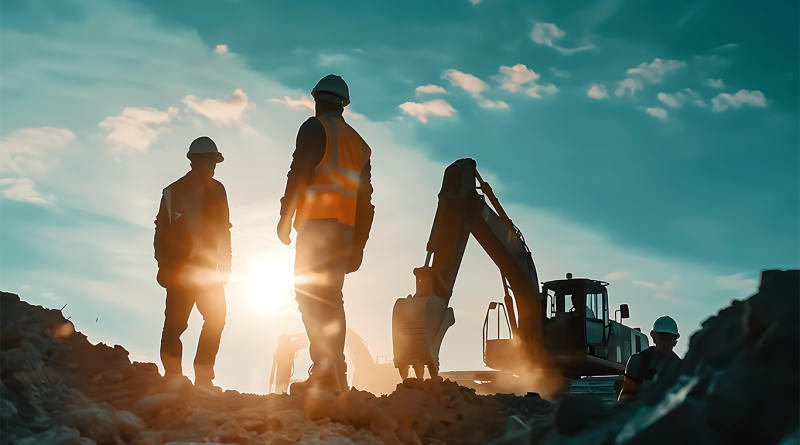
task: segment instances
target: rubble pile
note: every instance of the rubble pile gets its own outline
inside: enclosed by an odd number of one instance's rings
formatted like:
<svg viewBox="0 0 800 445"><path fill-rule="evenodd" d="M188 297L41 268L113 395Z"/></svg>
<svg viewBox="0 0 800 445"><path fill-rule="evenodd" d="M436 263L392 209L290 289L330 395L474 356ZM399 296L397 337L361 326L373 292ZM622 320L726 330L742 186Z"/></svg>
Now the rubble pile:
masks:
<svg viewBox="0 0 800 445"><path fill-rule="evenodd" d="M627 445L671 443L788 445L800 443L800 286L800 270L780 271L763 271L758 293L742 301L736 301L702 323L702 329L691 336L689 350L683 361L660 373L652 385L643 387L635 401L617 403L611 410L594 400L571 396L560 402L555 414L555 430L546 424L542 429L533 424L532 443L563 444L623 444Z"/></svg>
<svg viewBox="0 0 800 445"><path fill-rule="evenodd" d="M338 396L328 393L307 393L303 396L242 394L231 390L222 393L195 387L186 379L166 379L159 375L156 364L131 362L122 346L93 345L58 311L27 304L14 294L2 293L0 297L1 332L0 437L3 444L27 445L114 444L160 445L170 442L202 442L285 445L297 443L376 444L484 444L498 439L502 442L514 425L552 425L554 405L533 394L523 397L508 395L483 396L449 381L408 379L389 396L376 397L370 393L353 389Z"/></svg>

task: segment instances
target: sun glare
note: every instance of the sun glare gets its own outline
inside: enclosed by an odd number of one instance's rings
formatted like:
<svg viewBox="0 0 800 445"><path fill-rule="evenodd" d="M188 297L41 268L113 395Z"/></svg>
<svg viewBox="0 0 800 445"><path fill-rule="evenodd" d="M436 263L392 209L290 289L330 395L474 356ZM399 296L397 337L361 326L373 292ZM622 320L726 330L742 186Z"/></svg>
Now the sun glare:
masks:
<svg viewBox="0 0 800 445"><path fill-rule="evenodd" d="M247 280L249 294L255 305L263 309L275 310L293 301L294 293L293 270L293 263L285 259L274 257L269 257L250 262L250 271Z"/></svg>

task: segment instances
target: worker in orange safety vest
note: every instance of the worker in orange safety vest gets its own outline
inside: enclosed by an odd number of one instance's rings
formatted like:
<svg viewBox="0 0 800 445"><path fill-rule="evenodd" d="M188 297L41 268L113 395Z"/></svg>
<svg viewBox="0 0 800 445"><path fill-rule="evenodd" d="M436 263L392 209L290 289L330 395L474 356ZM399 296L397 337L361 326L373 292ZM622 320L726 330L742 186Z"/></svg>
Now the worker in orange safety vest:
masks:
<svg viewBox="0 0 800 445"><path fill-rule="evenodd" d="M371 202L371 149L361 137L343 118L344 109L350 102L349 88L342 78L331 74L321 79L311 93L315 100L315 116L310 118L300 127L284 196L281 200L281 215L277 230L278 237L286 246L291 243L290 235L293 218L297 236L295 270L296 298L309 341L309 350L313 365L312 372L307 381L294 383L290 388L291 393L300 393L312 387L337 393L347 389L346 366L344 355L346 325L342 290L345 274L356 271L360 266L374 215L374 208Z"/></svg>

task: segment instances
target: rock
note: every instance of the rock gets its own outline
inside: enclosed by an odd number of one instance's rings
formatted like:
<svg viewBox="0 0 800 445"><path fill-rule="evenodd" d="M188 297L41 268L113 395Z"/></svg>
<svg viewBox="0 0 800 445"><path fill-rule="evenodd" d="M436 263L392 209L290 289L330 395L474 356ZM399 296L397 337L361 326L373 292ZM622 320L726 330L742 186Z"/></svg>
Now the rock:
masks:
<svg viewBox="0 0 800 445"><path fill-rule="evenodd" d="M156 394L146 397L135 404L130 409L130 411L146 422L150 418L161 410L175 405L180 402L180 398L177 394L165 393Z"/></svg>
<svg viewBox="0 0 800 445"><path fill-rule="evenodd" d="M116 422L114 414L110 411L97 406L92 406L86 408L69 411L56 416L56 422L71 428L77 428L82 436L90 438L97 442L102 444L113 441L117 431L116 426Z"/></svg>
<svg viewBox="0 0 800 445"><path fill-rule="evenodd" d="M22 439L15 440L11 445L60 445L71 440L78 439L80 435L77 429L63 427L57 428L53 428L33 436Z"/></svg>
<svg viewBox="0 0 800 445"><path fill-rule="evenodd" d="M137 436L131 443L133 445L163 445L161 434L157 432L151 431L141 431Z"/></svg>
<svg viewBox="0 0 800 445"><path fill-rule="evenodd" d="M597 423L601 422L610 415L609 411L601 400L597 398L588 396L568 396L559 402L555 411L555 426L558 433L564 436L572 436L579 433L592 423Z"/></svg>
<svg viewBox="0 0 800 445"><path fill-rule="evenodd" d="M0 425L7 426L16 424L19 420L19 414L15 404L4 398L0 400Z"/></svg>
<svg viewBox="0 0 800 445"><path fill-rule="evenodd" d="M147 429L147 427L139 417L128 411L116 411L113 416L118 433L125 441L130 441L139 435L139 433Z"/></svg>

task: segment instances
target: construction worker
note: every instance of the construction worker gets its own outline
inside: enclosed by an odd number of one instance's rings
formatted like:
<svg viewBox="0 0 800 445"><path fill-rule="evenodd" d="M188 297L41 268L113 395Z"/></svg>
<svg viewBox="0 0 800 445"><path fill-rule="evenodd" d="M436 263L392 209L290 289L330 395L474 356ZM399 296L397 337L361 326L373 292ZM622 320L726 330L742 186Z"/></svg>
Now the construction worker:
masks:
<svg viewBox="0 0 800 445"><path fill-rule="evenodd" d="M155 223L155 256L159 268L157 281L167 291L165 315L160 353L166 376L182 376L182 344L179 336L188 328L188 319L195 303L204 320L194 361L195 385L213 389L214 366L226 317L226 304L223 286L231 280L231 245L229 213L226 191L221 183L213 179L216 165L224 160L215 143L209 137L199 137L191 143L187 156L191 162L191 171L164 189Z"/></svg>
<svg viewBox="0 0 800 445"><path fill-rule="evenodd" d="M371 149L360 136L343 118L344 107L350 103L348 86L341 77L331 74L321 79L310 93L315 100L315 115L304 122L298 132L295 150L282 203L277 233L282 243L289 245L293 217L297 236L295 275L296 298L310 343L309 350L313 364L312 373L307 381L292 384L290 391L296 394L312 387L335 392L347 390L346 367L344 353L346 326L342 290L345 274L356 271L360 266L374 215L371 197L372 192L370 159Z"/></svg>
<svg viewBox="0 0 800 445"><path fill-rule="evenodd" d="M624 379L619 400L635 398L638 392L647 382L655 379L658 372L664 370L673 363L681 359L672 351L680 336L676 322L670 316L662 316L656 320L650 333L655 345L631 356L626 366Z"/></svg>

